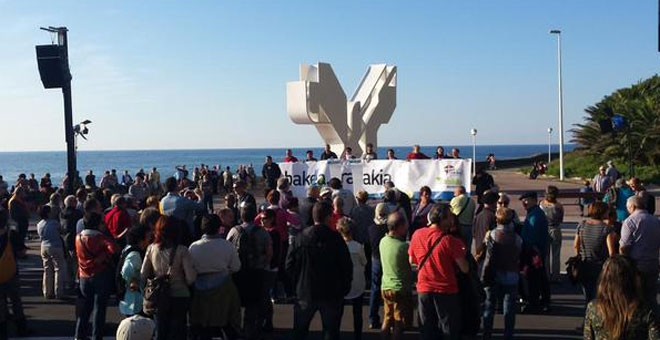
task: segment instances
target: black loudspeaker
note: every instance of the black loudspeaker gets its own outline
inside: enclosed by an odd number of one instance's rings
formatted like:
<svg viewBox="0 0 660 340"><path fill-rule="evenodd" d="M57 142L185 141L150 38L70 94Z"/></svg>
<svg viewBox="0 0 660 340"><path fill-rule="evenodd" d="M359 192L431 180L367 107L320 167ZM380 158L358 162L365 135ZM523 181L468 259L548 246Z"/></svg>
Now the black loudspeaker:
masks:
<svg viewBox="0 0 660 340"><path fill-rule="evenodd" d="M613 128L612 121L609 119L604 119L606 120L601 120L598 122L600 127L601 133L604 134L613 132Z"/></svg>
<svg viewBox="0 0 660 340"><path fill-rule="evenodd" d="M51 44L53 45L40 45L36 46L36 50L39 73L44 87L47 89L54 88L62 88L71 78L68 65L65 59L65 54L64 47L62 46Z"/></svg>

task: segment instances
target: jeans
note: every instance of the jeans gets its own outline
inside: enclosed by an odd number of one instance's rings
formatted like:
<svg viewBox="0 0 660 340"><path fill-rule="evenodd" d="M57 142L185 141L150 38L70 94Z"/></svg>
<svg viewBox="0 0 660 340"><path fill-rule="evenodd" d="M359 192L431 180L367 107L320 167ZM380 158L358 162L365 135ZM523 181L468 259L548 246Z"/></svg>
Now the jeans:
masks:
<svg viewBox="0 0 660 340"><path fill-rule="evenodd" d="M361 340L362 338L363 321L362 314L363 298L363 294L355 298L346 300L344 301L352 306L353 319L354 339L357 340Z"/></svg>
<svg viewBox="0 0 660 340"><path fill-rule="evenodd" d="M435 340L439 339L448 340L456 340L460 339L461 323L461 305L459 295L457 294L423 293L419 293L418 297L419 301L419 318L421 339L426 340Z"/></svg>
<svg viewBox="0 0 660 340"><path fill-rule="evenodd" d="M371 324L379 325L380 323L379 308L382 303L381 291L380 291L382 275L382 267L381 263L379 259L372 258L371 269L371 286L369 304L369 319Z"/></svg>
<svg viewBox="0 0 660 340"><path fill-rule="evenodd" d="M59 298L63 296L64 283L67 279L67 267L63 248L46 247L42 245L41 250L41 255L43 263L43 267L44 271L43 274L42 291L45 298Z"/></svg>
<svg viewBox="0 0 660 340"><path fill-rule="evenodd" d="M80 294L81 304L76 323L75 336L76 339L86 339L89 333L87 329L92 312L94 312L94 316L92 330L92 335L93 339L102 339L106 316L106 311L107 301L114 282L114 276L111 270L106 270L93 277L80 279Z"/></svg>
<svg viewBox="0 0 660 340"><path fill-rule="evenodd" d="M549 277L551 281L555 281L559 280L560 276L560 272L561 260L560 255L562 240L562 232L560 226L559 226L549 228L550 246L549 253L546 259L546 263Z"/></svg>
<svg viewBox="0 0 660 340"><path fill-rule="evenodd" d="M190 297L170 297L169 305L163 310L159 310L154 317L156 325L156 339L161 340L170 339L174 340L187 338L187 316L190 305Z"/></svg>
<svg viewBox="0 0 660 340"><path fill-rule="evenodd" d="M503 299L504 333L504 339L513 339L513 333L514 333L516 309L517 291L517 285L503 285L496 283L490 287L485 287L486 297L483 315L483 333L485 339L490 339L492 331L495 312L496 307L499 300Z"/></svg>
<svg viewBox="0 0 660 340"><path fill-rule="evenodd" d="M320 312L322 325L323 340L340 340L340 328L343 311L343 299L335 301L314 301L310 302L302 301L298 301L294 307L294 317L293 340L303 340L308 338L309 328L311 321L318 310Z"/></svg>

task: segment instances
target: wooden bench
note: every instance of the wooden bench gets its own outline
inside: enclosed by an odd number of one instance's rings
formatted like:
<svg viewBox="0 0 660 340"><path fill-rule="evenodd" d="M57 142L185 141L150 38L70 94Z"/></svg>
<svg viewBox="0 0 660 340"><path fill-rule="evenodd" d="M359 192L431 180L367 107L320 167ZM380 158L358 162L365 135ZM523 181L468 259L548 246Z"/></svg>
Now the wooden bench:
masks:
<svg viewBox="0 0 660 340"><path fill-rule="evenodd" d="M591 192L582 193L578 191L560 191L557 196L557 200L566 199L574 199L570 201L560 201L564 205L580 205L580 199L591 199L594 201L602 200L605 194L601 193Z"/></svg>

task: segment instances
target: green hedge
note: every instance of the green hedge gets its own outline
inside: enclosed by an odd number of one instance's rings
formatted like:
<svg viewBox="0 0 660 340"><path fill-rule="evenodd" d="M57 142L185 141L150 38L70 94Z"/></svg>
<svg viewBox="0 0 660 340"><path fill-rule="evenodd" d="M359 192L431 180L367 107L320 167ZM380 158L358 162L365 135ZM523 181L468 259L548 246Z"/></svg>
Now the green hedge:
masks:
<svg viewBox="0 0 660 340"><path fill-rule="evenodd" d="M611 159L600 156L578 151L564 154L564 170L566 178L571 178L578 177L588 179L592 179L598 172L599 166L606 165L607 161L612 160L617 168L626 178L630 177L628 173L628 161L622 158L616 159ZM646 166L635 165L635 175L641 179L646 184L660 184L660 167ZM559 177L559 160L554 160L550 165L548 175Z"/></svg>

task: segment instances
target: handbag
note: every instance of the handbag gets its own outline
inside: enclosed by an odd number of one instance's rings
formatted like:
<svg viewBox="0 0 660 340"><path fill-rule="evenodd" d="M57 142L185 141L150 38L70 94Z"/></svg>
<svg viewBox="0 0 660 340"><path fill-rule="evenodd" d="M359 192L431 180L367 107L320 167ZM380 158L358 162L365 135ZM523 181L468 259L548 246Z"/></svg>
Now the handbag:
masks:
<svg viewBox="0 0 660 340"><path fill-rule="evenodd" d="M493 241L490 230L487 235L487 241L485 244L485 249L484 251L486 259L484 263L481 279L484 286L489 287L495 285L496 269L493 263L493 259L495 256L495 249ZM489 249L490 251L490 256L487 255Z"/></svg>
<svg viewBox="0 0 660 340"><path fill-rule="evenodd" d="M158 313L159 310L167 309L170 302L170 288L171 270L174 260L177 248L175 246L170 256L168 267L166 274L147 279L144 291L143 304L143 312L149 316L153 316Z"/></svg>
<svg viewBox="0 0 660 340"><path fill-rule="evenodd" d="M578 251L577 255L570 257L566 262L566 272L569 280L574 286L582 282L582 278L583 272L584 262L581 255L581 249L584 253L584 243L580 234L581 228L578 228L578 237L580 240L580 247Z"/></svg>

